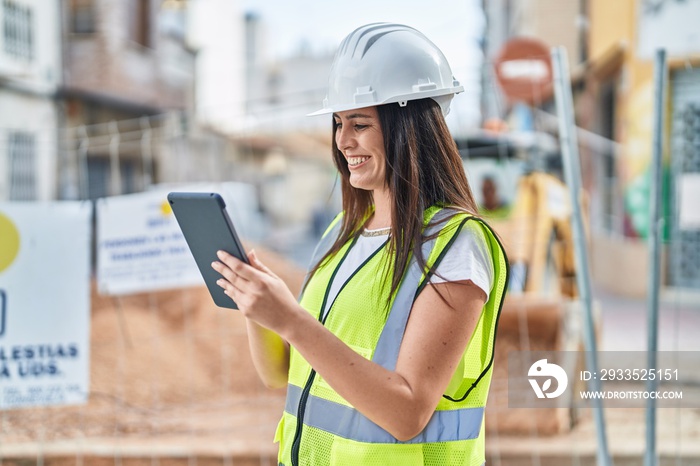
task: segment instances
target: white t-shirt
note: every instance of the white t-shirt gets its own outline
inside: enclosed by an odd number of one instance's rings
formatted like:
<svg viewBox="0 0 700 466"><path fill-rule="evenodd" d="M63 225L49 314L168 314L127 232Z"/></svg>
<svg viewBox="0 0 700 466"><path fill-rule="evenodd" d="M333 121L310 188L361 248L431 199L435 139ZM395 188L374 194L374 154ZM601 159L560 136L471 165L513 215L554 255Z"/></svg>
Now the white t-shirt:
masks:
<svg viewBox="0 0 700 466"><path fill-rule="evenodd" d="M489 249L484 237L465 225L436 269L429 282L434 284L449 281L471 280L474 284L484 291L488 302L494 279L493 265ZM376 250L388 239L388 234L376 236L360 236L339 268L330 289L324 316L332 304L341 287L353 272ZM377 230L365 230L371 232Z"/></svg>

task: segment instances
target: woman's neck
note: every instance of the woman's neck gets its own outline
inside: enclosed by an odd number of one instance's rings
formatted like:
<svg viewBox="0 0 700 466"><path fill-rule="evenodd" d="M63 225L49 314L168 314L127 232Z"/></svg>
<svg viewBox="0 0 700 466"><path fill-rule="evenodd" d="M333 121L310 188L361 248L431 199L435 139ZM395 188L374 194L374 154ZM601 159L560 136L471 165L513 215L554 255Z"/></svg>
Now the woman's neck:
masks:
<svg viewBox="0 0 700 466"><path fill-rule="evenodd" d="M367 229L376 229L390 227L392 222L392 214L391 216L392 206L391 197L388 189L382 190L373 190L373 197L375 210L372 217L367 224Z"/></svg>

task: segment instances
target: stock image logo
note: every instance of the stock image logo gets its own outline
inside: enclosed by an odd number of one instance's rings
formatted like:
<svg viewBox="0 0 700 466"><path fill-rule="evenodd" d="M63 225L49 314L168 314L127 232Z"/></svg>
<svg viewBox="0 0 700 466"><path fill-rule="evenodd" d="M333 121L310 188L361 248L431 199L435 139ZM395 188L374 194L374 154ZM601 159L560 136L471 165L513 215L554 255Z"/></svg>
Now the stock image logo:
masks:
<svg viewBox="0 0 700 466"><path fill-rule="evenodd" d="M531 365L528 372L528 380L538 398L556 398L563 394L567 387L568 383L568 378L566 373L563 368L556 364L547 362L547 359L540 359ZM551 392L553 378L557 382L556 389ZM540 380L543 383L540 385Z"/></svg>

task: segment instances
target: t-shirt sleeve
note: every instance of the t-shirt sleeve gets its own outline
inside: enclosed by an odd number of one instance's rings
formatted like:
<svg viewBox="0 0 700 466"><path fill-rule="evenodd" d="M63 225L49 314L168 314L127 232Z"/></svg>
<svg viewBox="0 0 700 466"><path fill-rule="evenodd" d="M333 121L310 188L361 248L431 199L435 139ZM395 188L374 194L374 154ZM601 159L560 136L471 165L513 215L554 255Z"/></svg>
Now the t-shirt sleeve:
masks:
<svg viewBox="0 0 700 466"><path fill-rule="evenodd" d="M479 225L470 225L471 222L467 222L443 258L429 282L434 284L455 281L471 280L477 286L485 292L488 301L494 280L493 262L488 244Z"/></svg>

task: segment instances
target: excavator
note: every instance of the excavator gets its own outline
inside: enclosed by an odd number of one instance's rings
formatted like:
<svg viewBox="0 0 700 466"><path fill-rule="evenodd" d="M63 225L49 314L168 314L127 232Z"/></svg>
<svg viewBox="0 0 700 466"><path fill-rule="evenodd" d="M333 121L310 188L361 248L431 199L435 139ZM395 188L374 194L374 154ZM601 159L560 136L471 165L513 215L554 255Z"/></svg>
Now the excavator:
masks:
<svg viewBox="0 0 700 466"><path fill-rule="evenodd" d="M574 252L570 219L572 212L568 190L561 178L561 165L557 142L550 135L543 133L505 133L494 134L488 131L455 140L469 175L473 164L478 164L479 168L471 182L480 205L480 213L498 233L508 255L511 268L510 293L576 297ZM507 185L515 186L511 193L501 194Z"/></svg>

